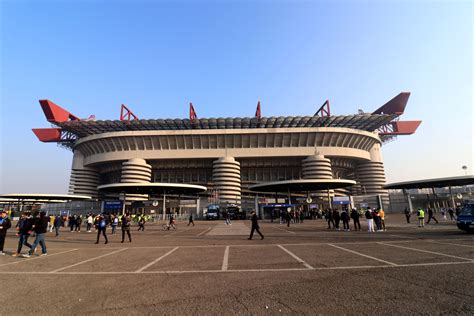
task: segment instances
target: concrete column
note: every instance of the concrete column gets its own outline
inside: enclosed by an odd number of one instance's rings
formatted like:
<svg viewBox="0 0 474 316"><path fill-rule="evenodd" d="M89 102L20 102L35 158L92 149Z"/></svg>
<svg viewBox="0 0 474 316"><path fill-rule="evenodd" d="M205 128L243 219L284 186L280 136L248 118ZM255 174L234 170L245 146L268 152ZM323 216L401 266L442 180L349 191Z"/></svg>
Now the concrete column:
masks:
<svg viewBox="0 0 474 316"><path fill-rule="evenodd" d="M95 199L98 197L97 187L99 183L99 174L97 169L89 167L84 166L84 156L79 150L75 150L74 153L71 171L70 181L69 188L69 194L85 195L90 196Z"/></svg>
<svg viewBox="0 0 474 316"><path fill-rule="evenodd" d="M332 170L330 159L319 153L314 154L316 155L309 156L302 161L302 175L303 179L333 179ZM323 191L314 191L312 195L323 199L327 197L328 201L329 207L331 207L331 196L334 196L334 190L329 190L329 196L326 191L322 190Z"/></svg>
<svg viewBox="0 0 474 316"><path fill-rule="evenodd" d="M151 165L147 164L145 160L143 159L134 158L122 163L121 180L122 183L151 183L152 169ZM127 197L128 200L142 201L148 199L148 195L138 194L128 194Z"/></svg>
<svg viewBox="0 0 474 316"><path fill-rule="evenodd" d="M236 161L233 157L223 157L213 162L213 174L214 188L218 190L219 198L219 204L223 205L232 204L241 205L241 188L240 167L240 163Z"/></svg>

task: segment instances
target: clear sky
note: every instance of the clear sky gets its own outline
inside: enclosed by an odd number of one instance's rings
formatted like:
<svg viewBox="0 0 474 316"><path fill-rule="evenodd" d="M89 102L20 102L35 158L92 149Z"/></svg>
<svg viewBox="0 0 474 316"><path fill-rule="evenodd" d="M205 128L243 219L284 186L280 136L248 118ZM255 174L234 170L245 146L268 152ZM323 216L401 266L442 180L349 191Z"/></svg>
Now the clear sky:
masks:
<svg viewBox="0 0 474 316"><path fill-rule="evenodd" d="M188 116L188 103L192 101L199 117L254 116L257 100L261 99L263 116L296 115L312 115L325 99L330 99L332 114L355 114L359 108L370 113L403 90L412 92L403 120L424 120L415 135L403 136L383 146L383 154L388 182L463 175L462 165L467 165L469 173L473 174L473 5L471 1L327 1L52 1L4 1L0 2L1 17L0 193L28 192L47 193L66 193L73 153L52 144L40 143L31 131L32 127L49 127L37 100L50 99L81 118L94 113L98 119L119 119L120 104L125 103L141 118L184 118Z"/></svg>

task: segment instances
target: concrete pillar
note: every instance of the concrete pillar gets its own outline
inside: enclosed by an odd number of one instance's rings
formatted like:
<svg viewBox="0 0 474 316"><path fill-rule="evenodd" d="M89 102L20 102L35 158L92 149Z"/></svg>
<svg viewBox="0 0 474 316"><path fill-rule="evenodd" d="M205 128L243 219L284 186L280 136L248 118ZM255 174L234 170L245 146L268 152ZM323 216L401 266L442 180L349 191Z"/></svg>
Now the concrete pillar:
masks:
<svg viewBox="0 0 474 316"><path fill-rule="evenodd" d="M213 176L214 188L218 190L219 198L219 203L217 204L223 205L232 204L241 205L241 188L240 167L240 163L236 161L233 157L223 157L213 162Z"/></svg>
<svg viewBox="0 0 474 316"><path fill-rule="evenodd" d="M302 161L302 175L303 179L333 179L331 163L330 160L320 153L316 153L315 155L309 156ZM316 197L325 199L327 197L329 207L331 207L331 197L334 196L334 190L329 190L329 195L327 191L321 190L323 191L314 191L312 195Z"/></svg>
<svg viewBox="0 0 474 316"><path fill-rule="evenodd" d="M98 196L97 187L99 183L99 174L97 169L89 167L84 166L84 156L79 150L75 150L74 153L71 171L70 181L69 188L69 194L85 195L90 196L95 200Z"/></svg>
<svg viewBox="0 0 474 316"><path fill-rule="evenodd" d="M143 159L134 158L122 163L121 180L122 183L151 183L152 169L151 165L147 164L145 160ZM127 200L136 200L134 201L147 200L149 195L137 194L127 194Z"/></svg>

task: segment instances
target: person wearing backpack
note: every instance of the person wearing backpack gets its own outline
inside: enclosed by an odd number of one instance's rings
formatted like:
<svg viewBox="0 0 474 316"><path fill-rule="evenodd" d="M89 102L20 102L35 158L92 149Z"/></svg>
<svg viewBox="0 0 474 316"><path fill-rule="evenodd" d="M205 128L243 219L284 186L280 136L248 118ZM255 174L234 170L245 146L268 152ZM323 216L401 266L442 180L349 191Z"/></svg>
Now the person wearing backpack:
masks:
<svg viewBox="0 0 474 316"><path fill-rule="evenodd" d="M4 251L3 253L5 239L7 231L11 226L11 222L7 215L6 211L2 210L0 213L0 255L5 255Z"/></svg>
<svg viewBox="0 0 474 316"><path fill-rule="evenodd" d="M97 241L94 243L97 244L99 243L100 234L102 233L105 239L105 244L109 243L108 242L108 239L106 233L106 228L108 224L105 216L101 215L98 215L96 218L96 225L95 223L97 230Z"/></svg>
<svg viewBox="0 0 474 316"><path fill-rule="evenodd" d="M129 242L132 242L130 231L131 223L131 218L129 214L127 212L122 218L121 224L122 234L122 239L121 243L123 243L125 238L125 233L127 233L129 240Z"/></svg>
<svg viewBox="0 0 474 316"><path fill-rule="evenodd" d="M112 234L115 234L116 227L118 226L119 220L117 215L113 215L112 218Z"/></svg>

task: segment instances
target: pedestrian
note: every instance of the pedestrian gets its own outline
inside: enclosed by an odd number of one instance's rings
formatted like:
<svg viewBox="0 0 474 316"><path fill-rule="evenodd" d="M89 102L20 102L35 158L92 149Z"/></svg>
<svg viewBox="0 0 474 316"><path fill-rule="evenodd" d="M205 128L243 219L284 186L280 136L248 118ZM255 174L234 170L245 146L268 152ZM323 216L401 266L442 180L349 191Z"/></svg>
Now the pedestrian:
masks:
<svg viewBox="0 0 474 316"><path fill-rule="evenodd" d="M114 214L111 217L111 227L112 229L111 234L115 234L116 228L118 226L119 222L118 216Z"/></svg>
<svg viewBox="0 0 474 316"><path fill-rule="evenodd" d="M335 226L336 231L337 230L340 230L339 226L341 218L340 215L339 211L336 209L334 209L333 214L332 214Z"/></svg>
<svg viewBox="0 0 474 316"><path fill-rule="evenodd" d="M193 214L191 213L189 217L189 221L187 225L188 227L191 223L194 227L195 225L193 219Z"/></svg>
<svg viewBox="0 0 474 316"><path fill-rule="evenodd" d="M130 242L132 242L130 230L131 224L131 218L129 214L127 212L126 214L122 216L121 223L122 235L122 239L121 243L124 243L125 235L125 233L127 233L129 241Z"/></svg>
<svg viewBox="0 0 474 316"><path fill-rule="evenodd" d="M54 219L54 226L56 235L55 235L56 237L59 236L59 232L60 228L62 226L61 219L61 218L58 214Z"/></svg>
<svg viewBox="0 0 474 316"><path fill-rule="evenodd" d="M373 217L374 225L376 231L381 231L381 222L380 218L379 213L380 208L375 210L371 213L373 213Z"/></svg>
<svg viewBox="0 0 474 316"><path fill-rule="evenodd" d="M2 210L0 213L0 255L4 256L6 254L2 251L4 250L4 246L6 234L8 229L11 228L11 222L7 215L6 211Z"/></svg>
<svg viewBox="0 0 474 316"><path fill-rule="evenodd" d="M285 217L286 219L287 227L290 227L290 223L292 218L290 212L288 211L286 211Z"/></svg>
<svg viewBox="0 0 474 316"><path fill-rule="evenodd" d="M31 233L32 233L33 219L30 212L25 212L21 217L17 224L16 229L17 227L19 239L18 245L16 253L12 254L12 256L18 256L21 254L22 246L24 245L30 248L31 250L32 245L28 243L28 239Z"/></svg>
<svg viewBox="0 0 474 316"><path fill-rule="evenodd" d="M447 221L446 210L447 209L443 208L441 210L441 214L443 218L443 220L446 222Z"/></svg>
<svg viewBox="0 0 474 316"><path fill-rule="evenodd" d="M48 255L47 254L47 250L45 240L45 235L47 231L48 226L49 218L44 211L41 211L39 215L40 216L35 219L32 229L35 233L36 234L35 239L28 254L24 254L23 256L27 258L31 256L35 251L38 244L41 246L42 252L42 256Z"/></svg>
<svg viewBox="0 0 474 316"><path fill-rule="evenodd" d="M54 227L55 216L50 216L50 221L48 227L49 225L49 232L52 232Z"/></svg>
<svg viewBox="0 0 474 316"><path fill-rule="evenodd" d="M143 215L142 214L139 218L138 222L139 226L138 231L144 231L145 225L145 219Z"/></svg>
<svg viewBox="0 0 474 316"><path fill-rule="evenodd" d="M370 208L367 208L366 213L365 211L365 216L367 223L368 228L368 232L374 232L373 214Z"/></svg>
<svg viewBox="0 0 474 316"><path fill-rule="evenodd" d="M106 228L108 224L105 216L103 215L98 215L96 218L95 225L97 229L97 239L95 243L96 244L100 243L99 242L100 234L102 233L105 239L105 244L109 243L108 242L108 239L106 233Z"/></svg>
<svg viewBox="0 0 474 316"><path fill-rule="evenodd" d="M454 212L452 208L449 208L448 211L449 217L450 215L450 220L453 221L454 219Z"/></svg>
<svg viewBox="0 0 474 316"><path fill-rule="evenodd" d="M432 218L436 223L437 224L439 223L437 219L434 217L434 213L432 209L433 208L428 208L428 217L427 224L429 224Z"/></svg>
<svg viewBox="0 0 474 316"><path fill-rule="evenodd" d="M90 234L91 230L93 223L94 220L92 215L90 212L89 214L86 221L87 225L86 229Z"/></svg>
<svg viewBox="0 0 474 316"><path fill-rule="evenodd" d="M358 212L357 209L353 208L350 215L353 220L354 224L354 228L357 232L358 229L360 231L361 229L359 217L360 217Z"/></svg>
<svg viewBox="0 0 474 316"><path fill-rule="evenodd" d="M76 217L75 224L75 231L80 232L81 230L82 221L82 217L83 216L79 215Z"/></svg>
<svg viewBox="0 0 474 316"><path fill-rule="evenodd" d="M331 210L330 209L326 209L325 212L325 218L327 221L328 225L327 229L331 229L331 224L332 222L332 227L335 228L335 222L334 224L333 214Z"/></svg>
<svg viewBox="0 0 474 316"><path fill-rule="evenodd" d="M349 224L350 217L346 209L343 209L340 216L343 223L343 229L346 231L350 231Z"/></svg>
<svg viewBox="0 0 474 316"><path fill-rule="evenodd" d="M385 222L385 213L382 208L380 208L378 214L379 219L381 228L381 231L386 231Z"/></svg>
<svg viewBox="0 0 474 316"><path fill-rule="evenodd" d="M420 207L417 212L417 214L419 226L418 226L419 228L424 227L424 212Z"/></svg>
<svg viewBox="0 0 474 316"><path fill-rule="evenodd" d="M409 207L405 207L404 213L406 218L407 223L410 223L411 212L410 211L408 208Z"/></svg>
<svg viewBox="0 0 474 316"><path fill-rule="evenodd" d="M263 234L260 232L258 223L258 219L256 214L255 211L252 211L251 214L251 232L249 237L248 240L251 240L255 230L261 236L261 240L265 239L264 238Z"/></svg>

